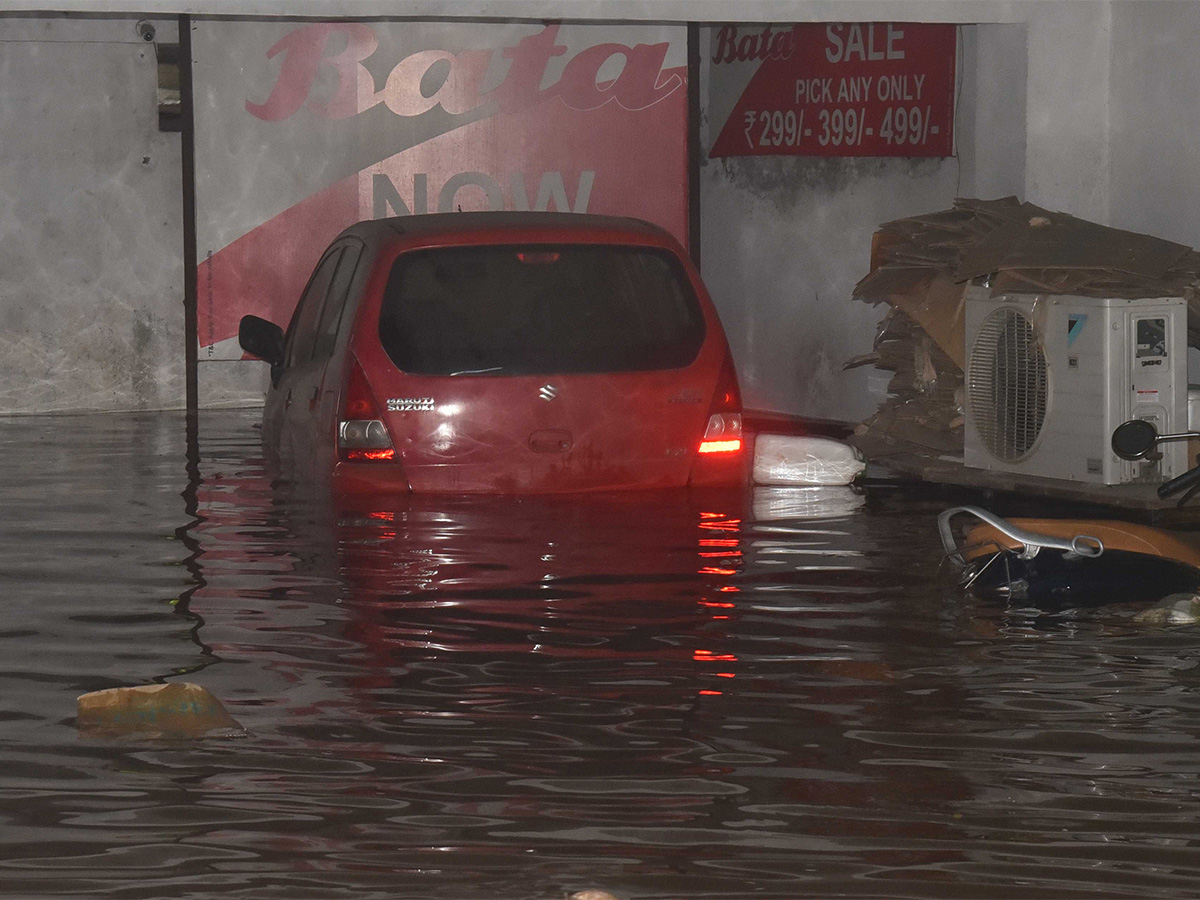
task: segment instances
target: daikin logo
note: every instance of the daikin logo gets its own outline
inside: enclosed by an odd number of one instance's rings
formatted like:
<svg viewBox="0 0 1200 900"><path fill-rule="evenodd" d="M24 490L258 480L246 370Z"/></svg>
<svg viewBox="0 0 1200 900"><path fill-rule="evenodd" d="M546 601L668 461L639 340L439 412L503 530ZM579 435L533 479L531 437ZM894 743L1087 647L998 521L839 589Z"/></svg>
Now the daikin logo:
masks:
<svg viewBox="0 0 1200 900"><path fill-rule="evenodd" d="M1068 346L1073 345L1082 332L1086 324L1088 318L1086 314L1068 314Z"/></svg>
<svg viewBox="0 0 1200 900"><path fill-rule="evenodd" d="M538 393L540 398L546 401L550 401L556 398L558 394L558 388L552 384L548 383L540 388Z"/></svg>

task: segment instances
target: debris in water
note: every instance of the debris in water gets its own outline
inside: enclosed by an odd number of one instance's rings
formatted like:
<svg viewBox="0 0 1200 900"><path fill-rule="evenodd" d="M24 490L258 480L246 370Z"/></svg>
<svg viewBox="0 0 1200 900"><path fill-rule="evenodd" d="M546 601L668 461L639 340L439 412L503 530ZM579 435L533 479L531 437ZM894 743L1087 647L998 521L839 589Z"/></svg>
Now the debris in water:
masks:
<svg viewBox="0 0 1200 900"><path fill-rule="evenodd" d="M1175 593L1167 596L1153 607L1136 615L1133 620L1143 624L1160 625L1174 625L1195 624L1200 621L1200 597L1192 593Z"/></svg>
<svg viewBox="0 0 1200 900"><path fill-rule="evenodd" d="M169 683L109 689L85 694L77 699L77 724L81 732L94 736L115 736L130 734L175 737L198 737L213 734L245 733L241 725L232 718L219 700L203 687L192 683Z"/></svg>

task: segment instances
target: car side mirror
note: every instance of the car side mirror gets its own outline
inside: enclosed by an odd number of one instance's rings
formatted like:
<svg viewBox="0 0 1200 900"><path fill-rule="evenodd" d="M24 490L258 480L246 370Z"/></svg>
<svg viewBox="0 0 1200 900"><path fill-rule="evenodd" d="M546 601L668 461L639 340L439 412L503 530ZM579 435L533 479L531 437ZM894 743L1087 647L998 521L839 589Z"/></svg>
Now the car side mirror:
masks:
<svg viewBox="0 0 1200 900"><path fill-rule="evenodd" d="M246 315L240 320L238 334L239 345L247 353L269 363L273 369L282 365L284 358L284 332L277 324L253 315Z"/></svg>
<svg viewBox="0 0 1200 900"><path fill-rule="evenodd" d="M1131 420L1123 423L1114 430L1111 439L1111 447L1118 457L1125 460L1132 461L1143 459L1152 450L1159 440L1157 429L1151 422L1143 420Z"/></svg>

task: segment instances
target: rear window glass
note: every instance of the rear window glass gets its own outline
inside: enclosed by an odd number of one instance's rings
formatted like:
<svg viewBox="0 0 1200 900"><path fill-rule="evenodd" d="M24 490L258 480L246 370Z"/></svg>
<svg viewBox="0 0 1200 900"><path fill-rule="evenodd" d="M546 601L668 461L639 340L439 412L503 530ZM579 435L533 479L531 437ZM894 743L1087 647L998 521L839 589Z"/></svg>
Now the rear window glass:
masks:
<svg viewBox="0 0 1200 900"><path fill-rule="evenodd" d="M390 273L381 313L380 336L384 349L398 368L412 374L437 375L578 373L656 370L684 367L696 358L706 332L700 307L679 261L670 253L642 248L591 245L453 247L401 254Z"/></svg>

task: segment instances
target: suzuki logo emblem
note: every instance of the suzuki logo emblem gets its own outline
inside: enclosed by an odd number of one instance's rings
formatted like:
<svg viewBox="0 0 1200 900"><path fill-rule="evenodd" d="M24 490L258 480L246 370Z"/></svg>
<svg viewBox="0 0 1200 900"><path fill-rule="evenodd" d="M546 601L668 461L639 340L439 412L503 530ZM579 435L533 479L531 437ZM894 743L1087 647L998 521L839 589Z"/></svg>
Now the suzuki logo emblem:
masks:
<svg viewBox="0 0 1200 900"><path fill-rule="evenodd" d="M538 392L540 398L547 401L555 399L558 393L558 388L553 385L554 384L547 383L540 388Z"/></svg>

